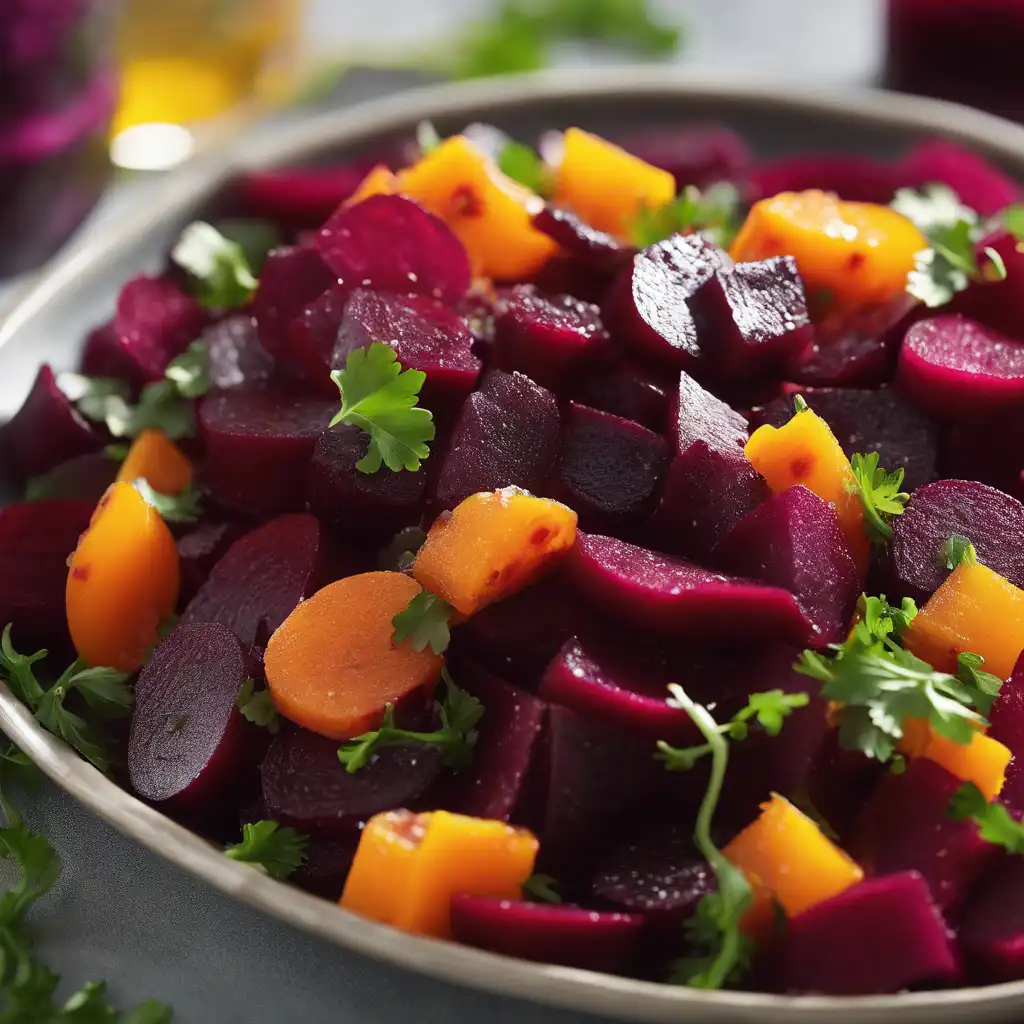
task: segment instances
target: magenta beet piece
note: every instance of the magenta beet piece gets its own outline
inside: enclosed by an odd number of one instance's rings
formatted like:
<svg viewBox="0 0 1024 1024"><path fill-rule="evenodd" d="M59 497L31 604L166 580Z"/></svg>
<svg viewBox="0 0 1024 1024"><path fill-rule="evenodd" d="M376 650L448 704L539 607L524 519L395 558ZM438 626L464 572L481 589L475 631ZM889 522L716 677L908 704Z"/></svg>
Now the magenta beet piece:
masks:
<svg viewBox="0 0 1024 1024"><path fill-rule="evenodd" d="M522 789L536 752L539 748L546 715L543 701L509 685L463 656L451 668L459 686L480 700L486 710L478 728L478 737L471 765L459 772L448 776L441 784L434 798L434 806L475 817L507 821L518 803Z"/></svg>
<svg viewBox="0 0 1024 1024"><path fill-rule="evenodd" d="M180 623L217 622L231 629L246 648L256 643L264 643L298 604L329 580L332 554L321 526L312 515L298 514L278 517L241 537L214 566L208 578L182 613Z"/></svg>
<svg viewBox="0 0 1024 1024"><path fill-rule="evenodd" d="M962 202L976 211L983 217L987 217L1020 200L1023 192L1018 182L973 151L945 139L936 138L920 144L904 156L897 167L899 184L918 188L924 185L937 182L945 184L955 191Z"/></svg>
<svg viewBox="0 0 1024 1024"><path fill-rule="evenodd" d="M644 923L642 915L613 912L597 912L573 906L516 902L461 895L452 898L451 911L452 933L455 941L493 952L535 961L610 973L620 973L629 962Z"/></svg>
<svg viewBox="0 0 1024 1024"><path fill-rule="evenodd" d="M607 344L608 339L597 307L565 295L546 297L527 286L515 288L511 295L501 301L495 323L495 355L497 367L507 371L520 371L542 386L556 391L579 372L580 367L593 360Z"/></svg>
<svg viewBox="0 0 1024 1024"><path fill-rule="evenodd" d="M991 737L1009 748L1013 754L999 798L1018 818L1024 817L1024 654L1018 660L1010 677L1004 684L989 716L990 726L988 733Z"/></svg>
<svg viewBox="0 0 1024 1024"><path fill-rule="evenodd" d="M1024 501L1024 407L949 425L944 435L939 462L940 476L963 479L973 479L997 488Z"/></svg>
<svg viewBox="0 0 1024 1024"><path fill-rule="evenodd" d="M288 363L316 393L326 395L337 394L337 387L331 379L332 358L342 320L352 290L346 283L338 283L331 286L305 307L286 325Z"/></svg>
<svg viewBox="0 0 1024 1024"><path fill-rule="evenodd" d="M975 891L969 904L965 909L959 931L959 942L970 980L978 984L989 984L1024 979L1024 863L1017 856L1007 856L984 880Z"/></svg>
<svg viewBox="0 0 1024 1024"><path fill-rule="evenodd" d="M239 201L246 212L269 220L293 231L318 227L346 200L354 193L373 165L370 161L363 161L306 168L291 168L245 172L235 184Z"/></svg>
<svg viewBox="0 0 1024 1024"><path fill-rule="evenodd" d="M359 843L359 834L342 836L311 836L304 862L289 879L292 884L332 902L337 902L340 898Z"/></svg>
<svg viewBox="0 0 1024 1024"><path fill-rule="evenodd" d="M886 386L876 390L833 388L811 389L801 392L801 396L815 413L825 419L847 456L851 457L856 453L878 452L880 465L890 470L904 467L903 491L911 491L935 479L939 431L937 425L907 401L893 388ZM793 396L787 395L753 412L750 417L758 427L764 423L781 427L791 419L794 411Z"/></svg>
<svg viewBox="0 0 1024 1024"><path fill-rule="evenodd" d="M131 370L127 375L131 383L139 385L162 379L167 364L197 338L210 318L192 296L186 294L171 279L141 275L124 284L118 299L113 324L119 344L131 362Z"/></svg>
<svg viewBox="0 0 1024 1024"><path fill-rule="evenodd" d="M19 482L40 475L75 456L95 451L102 443L102 436L78 411L57 385L53 371L47 363L40 367L31 390L19 410L0 430L0 452L9 471Z"/></svg>
<svg viewBox="0 0 1024 1024"><path fill-rule="evenodd" d="M751 163L751 152L746 142L729 127L713 123L695 123L669 129L648 130L629 133L618 140L621 146L641 159L673 174L679 191L691 184L701 188L719 181L732 181L742 177Z"/></svg>
<svg viewBox="0 0 1024 1024"><path fill-rule="evenodd" d="M452 419L475 386L481 367L480 361L472 352L473 337L464 320L453 310L432 299L418 295L405 296L358 290L351 295L343 317L332 356L332 367L343 368L350 352L367 347L374 342L382 342L393 348L402 367L423 371L427 376L420 395L420 404L442 418Z"/></svg>
<svg viewBox="0 0 1024 1024"><path fill-rule="evenodd" d="M980 838L976 824L970 821L953 821L949 815L950 799L963 783L937 763L922 757L911 760L903 775L886 774L872 795L852 836L849 850L870 874L892 874L903 871L918 871L928 884L936 904L944 911L962 904L976 879L984 873L998 853L999 848Z"/></svg>
<svg viewBox="0 0 1024 1024"><path fill-rule="evenodd" d="M365 767L350 774L338 759L339 742L299 728L291 728L275 737L262 763L261 772L263 796L270 818L303 831L321 835L344 836L356 832L367 819L380 812L413 805L434 783L441 771L440 755L436 747L420 745L383 748Z"/></svg>
<svg viewBox="0 0 1024 1024"><path fill-rule="evenodd" d="M923 603L941 584L948 575L946 544L953 535L965 536L974 544L980 561L1019 587L1024 587L1024 550L1019 540L1024 534L1024 505L1002 492L973 480L941 480L914 490L905 512L892 521L895 536L889 547L889 558L892 572L902 594Z"/></svg>
<svg viewBox="0 0 1024 1024"><path fill-rule="evenodd" d="M835 193L845 200L888 205L901 182L895 168L891 164L854 154L828 152L783 157L757 166L748 173L756 198L776 196L779 192L799 192L815 189Z"/></svg>
<svg viewBox="0 0 1024 1024"><path fill-rule="evenodd" d="M442 458L435 489L435 501L438 509L452 509L468 495L514 485L536 492L547 477L557 457L559 438L559 414L554 396L522 374L494 371L485 378L480 389L468 398L456 422L447 451Z"/></svg>
<svg viewBox="0 0 1024 1024"><path fill-rule="evenodd" d="M404 527L418 522L423 503L427 470L394 472L383 471L369 475L357 469L356 464L365 456L369 443L369 435L354 426L340 425L323 432L317 441L310 467L306 492L309 509L323 521L329 524L345 538L375 544L384 543Z"/></svg>
<svg viewBox="0 0 1024 1024"><path fill-rule="evenodd" d="M243 531L239 523L220 520L210 520L200 523L176 539L181 575L180 603L187 605L206 581L217 562L224 556Z"/></svg>
<svg viewBox="0 0 1024 1024"><path fill-rule="evenodd" d="M80 360L80 372L86 376L115 378L128 381L136 387L140 383L137 379L136 368L134 362L120 342L118 334L112 320L91 331L87 337Z"/></svg>
<svg viewBox="0 0 1024 1024"><path fill-rule="evenodd" d="M956 981L960 970L947 924L932 900L925 880L913 870L897 874L866 880L793 918L789 923L785 940L785 987L788 992L843 996L895 993L912 986Z"/></svg>
<svg viewBox="0 0 1024 1024"><path fill-rule="evenodd" d="M937 316L917 323L908 331L900 354L897 372L897 384L907 397L927 412L939 419L950 420L986 415L1019 405L1024 399L1024 344L961 316Z"/></svg>
<svg viewBox="0 0 1024 1024"><path fill-rule="evenodd" d="M114 480L120 465L101 451L94 451L89 453L76 456L60 464L40 477L32 479L26 489L26 500L63 499L86 501L95 506Z"/></svg>
<svg viewBox="0 0 1024 1024"><path fill-rule="evenodd" d="M660 548L693 557L706 557L717 542L732 526L768 496L768 487L744 455L743 448L748 438L747 422L741 415L702 387L685 372L681 372L672 407L670 439L672 444L671 460L658 506L646 524L651 538Z"/></svg>
<svg viewBox="0 0 1024 1024"><path fill-rule="evenodd" d="M1006 227L995 228L976 244L976 255L980 266L984 267L991 260L984 250L993 248L1002 259L1007 272L1005 280L996 281L985 279L972 283L953 299L955 310L1016 339L1024 338L1024 296L1014 282L1019 282L1024 271L1024 252L1020 251L1017 238Z"/></svg>
<svg viewBox="0 0 1024 1024"><path fill-rule="evenodd" d="M305 308L313 303L328 289L337 284L337 277L327 266L313 248L287 246L273 250L268 254L250 307L256 323L259 342L271 356L283 363L297 369L303 365L292 354L292 341L288 331L289 324L302 314Z"/></svg>
<svg viewBox="0 0 1024 1024"><path fill-rule="evenodd" d="M274 361L260 343L255 320L249 314L239 313L228 317L207 328L198 338L205 345L209 355L211 384L214 388L223 389L260 386L269 382L275 371Z"/></svg>
<svg viewBox="0 0 1024 1024"><path fill-rule="evenodd" d="M607 366L595 367L593 371L582 375L578 382L573 397L584 404L636 422L658 433L664 433L669 417L670 395L673 385L669 377L625 360L618 360Z"/></svg>
<svg viewBox="0 0 1024 1024"><path fill-rule="evenodd" d="M199 405L199 428L207 450L201 471L204 487L220 505L241 513L264 516L301 509L304 502L306 478L316 441L340 406L336 400L294 396L286 392L267 389L235 389L209 394Z"/></svg>
<svg viewBox="0 0 1024 1024"><path fill-rule="evenodd" d="M866 803L881 777L888 772L886 767L875 760L865 757L861 751L845 749L839 745L837 729L829 729L824 738L813 769L810 774L807 795L815 808L846 845Z"/></svg>
<svg viewBox="0 0 1024 1024"><path fill-rule="evenodd" d="M236 707L239 692L251 670L242 647L230 630L214 622L178 626L157 648L135 682L135 704L131 724L128 756L131 787L143 798L182 810L203 812L232 795L246 769L258 761L262 731L246 722Z"/></svg>
<svg viewBox="0 0 1024 1024"><path fill-rule="evenodd" d="M734 574L786 589L794 594L817 633L816 643L841 642L846 636L861 588L860 576L841 532L835 508L803 486L795 486L773 496L740 520L715 548L715 564Z"/></svg>
<svg viewBox="0 0 1024 1024"><path fill-rule="evenodd" d="M94 507L91 502L72 500L49 500L29 503L15 502L0 509L0 618L4 624L14 623L13 637L18 649L27 653L43 647L55 650L63 647L68 634L65 616L65 589L68 573L67 560L76 547L80 536L88 526Z"/></svg>
<svg viewBox="0 0 1024 1024"><path fill-rule="evenodd" d="M638 356L670 369L692 369L703 355L697 320L720 324L728 321L730 313L718 272L730 267L732 262L726 254L697 235L675 235L640 252L617 280L604 306L604 320L615 340L635 350Z"/></svg>
<svg viewBox="0 0 1024 1024"><path fill-rule="evenodd" d="M631 421L572 402L563 418L559 455L549 488L550 494L576 510L581 526L592 531L618 532L639 521L651 506L668 460L667 444L662 437Z"/></svg>
<svg viewBox="0 0 1024 1024"><path fill-rule="evenodd" d="M547 205L532 218L532 226L555 241L564 253L582 265L600 273L610 271L621 265L630 257L631 251L611 235L598 230L587 224L572 212L555 206Z"/></svg>
<svg viewBox="0 0 1024 1024"><path fill-rule="evenodd" d="M315 246L331 269L349 286L394 292L413 292L453 305L466 294L470 283L470 266L463 246L444 222L414 202L401 196L377 195L351 207L337 210L316 234Z"/></svg>
<svg viewBox="0 0 1024 1024"><path fill-rule="evenodd" d="M816 633L791 592L707 570L694 564L614 538L580 533L567 562L570 577L582 595L608 614L639 627L679 636L743 643L774 639L801 645L813 639Z"/></svg>

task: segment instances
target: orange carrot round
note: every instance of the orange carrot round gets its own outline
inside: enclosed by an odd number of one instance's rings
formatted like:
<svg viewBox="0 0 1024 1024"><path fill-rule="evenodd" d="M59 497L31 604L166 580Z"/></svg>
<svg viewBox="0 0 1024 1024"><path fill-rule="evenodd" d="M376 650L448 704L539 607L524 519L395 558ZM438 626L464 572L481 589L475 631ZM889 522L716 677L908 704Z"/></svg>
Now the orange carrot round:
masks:
<svg viewBox="0 0 1024 1024"><path fill-rule="evenodd" d="M326 586L296 608L272 636L265 652L265 668L268 687L280 714L312 731L337 740L351 738L377 726L387 706L419 689L434 688L444 660L429 649L417 651L409 644L395 645L392 620L422 590L418 582L397 572L373 572L349 577Z"/></svg>
<svg viewBox="0 0 1024 1024"><path fill-rule="evenodd" d="M69 631L79 655L91 666L110 666L125 672L137 670L158 638L159 625L174 610L179 590L179 560L174 540L162 518L129 483L115 482L100 501L89 526L70 559L66 591L66 608Z"/></svg>
<svg viewBox="0 0 1024 1024"><path fill-rule="evenodd" d="M185 455L160 429L148 429L139 434L133 443L116 477L119 482L131 483L137 479L144 478L153 490L165 495L177 495L188 487L192 480L192 465Z"/></svg>

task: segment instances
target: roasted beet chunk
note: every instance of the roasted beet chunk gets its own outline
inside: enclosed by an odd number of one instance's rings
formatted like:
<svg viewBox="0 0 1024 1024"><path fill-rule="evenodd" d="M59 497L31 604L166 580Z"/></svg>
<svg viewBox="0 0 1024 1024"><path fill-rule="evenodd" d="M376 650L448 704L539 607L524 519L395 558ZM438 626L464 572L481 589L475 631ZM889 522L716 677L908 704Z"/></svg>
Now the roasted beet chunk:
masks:
<svg viewBox="0 0 1024 1024"><path fill-rule="evenodd" d="M740 179L751 163L751 152L745 141L730 128L714 123L698 123L669 128L662 128L631 133L618 140L621 146L641 159L673 174L680 190L691 184L701 188L720 181Z"/></svg>
<svg viewBox="0 0 1024 1024"><path fill-rule="evenodd" d="M552 495L567 504L578 513L580 523L585 529L616 533L639 521L651 505L667 462L667 445L662 437L630 421L571 402L563 421L559 456L550 490Z"/></svg>
<svg viewBox="0 0 1024 1024"><path fill-rule="evenodd" d="M335 368L343 368L350 353L377 341L394 348L402 368L423 371L427 376L420 395L420 404L442 418L449 419L455 415L474 386L481 368L480 360L472 353L473 337L463 319L454 311L432 299L421 296L406 296L357 290L349 299L333 351L332 363Z"/></svg>
<svg viewBox="0 0 1024 1024"><path fill-rule="evenodd" d="M179 537L176 542L181 572L181 584L180 599L184 604L191 600L209 576L213 568L244 531L238 523L225 520L208 520L199 524Z"/></svg>
<svg viewBox="0 0 1024 1024"><path fill-rule="evenodd" d="M449 446L441 462L436 488L436 504L439 509L451 509L470 494L515 485L536 492L550 472L558 452L559 416L556 401L550 392L518 373L508 374L496 370L486 378L481 389L469 396L455 425Z"/></svg>
<svg viewBox="0 0 1024 1024"><path fill-rule="evenodd" d="M982 882L965 911L959 934L961 946L971 981L977 983L996 983L1024 978L1024 863L1017 857L1011 856L1004 859Z"/></svg>
<svg viewBox="0 0 1024 1024"><path fill-rule="evenodd" d="M274 373L274 361L260 343L255 321L251 315L240 313L224 319L206 329L198 339L206 346L210 361L210 377L213 387L220 389L259 386L268 383Z"/></svg>
<svg viewBox="0 0 1024 1024"><path fill-rule="evenodd" d="M590 226L569 210L549 205L533 216L532 223L535 228L554 240L565 253L578 262L596 272L606 272L624 263L629 257L632 250L623 246L615 237Z"/></svg>
<svg viewBox="0 0 1024 1024"><path fill-rule="evenodd" d="M665 432L669 416L670 399L669 394L674 385L672 377L623 360L615 360L584 375L579 381L573 397L584 404L636 422L658 433Z"/></svg>
<svg viewBox="0 0 1024 1024"><path fill-rule="evenodd" d="M318 394L336 393L336 386L330 378L332 359L342 319L347 306L351 289L346 283L332 285L297 314L287 325L288 359L290 364Z"/></svg>
<svg viewBox="0 0 1024 1024"><path fill-rule="evenodd" d="M757 198L774 196L781 192L799 192L812 189L835 193L841 198L849 201L888 204L900 182L892 164L851 154L809 153L761 164L750 172L751 186Z"/></svg>
<svg viewBox="0 0 1024 1024"><path fill-rule="evenodd" d="M1016 816L1024 816L1024 655L1018 661L1010 677L1001 688L1000 695L989 716L990 722L989 735L1009 748L1013 754L999 798Z"/></svg>

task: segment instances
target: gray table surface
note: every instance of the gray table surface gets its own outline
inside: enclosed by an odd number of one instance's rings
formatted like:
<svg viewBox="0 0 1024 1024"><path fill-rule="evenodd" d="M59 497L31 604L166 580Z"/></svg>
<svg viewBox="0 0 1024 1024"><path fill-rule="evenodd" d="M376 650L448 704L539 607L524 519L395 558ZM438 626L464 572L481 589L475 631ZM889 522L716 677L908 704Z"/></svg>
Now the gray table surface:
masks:
<svg viewBox="0 0 1024 1024"><path fill-rule="evenodd" d="M316 940L233 901L116 832L48 783L35 797L20 800L30 824L46 832L63 857L64 873L53 891L33 912L40 953L71 989L92 978L107 978L112 998L123 1007L148 997L172 1003L179 1024L281 1024L285 1022L348 1024L474 1024L485 1020L492 1024L586 1024L595 1018L480 994L406 973ZM877 65L882 4L876 0L665 0L657 5L666 13L686 18L691 42L681 60L688 67L772 80L831 86L869 81ZM459 19L481 9L483 0L436 0L432 3L390 0L386 21L392 41L439 35ZM312 0L310 36L359 44L376 40L382 30L377 6L332 0ZM132 192L112 194L88 227L93 232L139 197ZM388 82L376 78L341 94L344 102L388 87ZM576 63L588 58L570 51L562 59Z"/></svg>

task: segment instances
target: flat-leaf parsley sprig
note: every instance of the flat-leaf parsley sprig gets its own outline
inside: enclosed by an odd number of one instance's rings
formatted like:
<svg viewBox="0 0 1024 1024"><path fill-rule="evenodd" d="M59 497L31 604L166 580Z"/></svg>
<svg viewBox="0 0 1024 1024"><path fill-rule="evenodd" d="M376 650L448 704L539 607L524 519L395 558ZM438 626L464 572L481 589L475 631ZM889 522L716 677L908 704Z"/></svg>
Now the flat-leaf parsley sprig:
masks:
<svg viewBox="0 0 1024 1024"><path fill-rule="evenodd" d="M271 820L263 820L243 825L243 841L225 848L225 855L230 859L249 864L275 879L286 879L304 863L309 844L309 837L290 827L282 827L278 822Z"/></svg>
<svg viewBox="0 0 1024 1024"><path fill-rule="evenodd" d="M978 834L984 840L1000 847L1012 854L1024 854L1024 823L1015 820L1005 806L999 801L989 802L976 784L967 782L952 795L949 807L949 817L955 821L972 820L978 827Z"/></svg>
<svg viewBox="0 0 1024 1024"><path fill-rule="evenodd" d="M429 453L428 443L436 437L432 412L418 406L419 394L426 379L424 371L410 369L403 370L394 350L386 344L374 342L367 348L354 350L348 354L345 369L332 372L331 377L341 392L342 408L330 423L331 427L341 423L354 425L369 435L370 443L365 456L356 463L356 468L365 473L376 473L384 464L391 471L416 471Z"/></svg>
<svg viewBox="0 0 1024 1024"><path fill-rule="evenodd" d="M393 617L393 642L398 645L408 642L415 651L423 651L428 644L434 654L440 655L446 651L450 642L450 619L455 609L429 591L423 590L412 599L407 607Z"/></svg>
<svg viewBox="0 0 1024 1024"><path fill-rule="evenodd" d="M216 309L229 309L241 306L250 300L258 284L245 251L240 243L227 237L211 224L198 220L185 228L171 253L172 260L187 273L194 293L201 305Z"/></svg>
<svg viewBox="0 0 1024 1024"><path fill-rule="evenodd" d="M890 473L879 466L879 456L877 452L866 454L854 454L850 462L856 483L850 483L849 490L860 497L864 512L864 531L873 544L884 546L891 540L894 534L890 521L892 517L902 514L910 498L909 494L902 491L904 469L900 467Z"/></svg>

